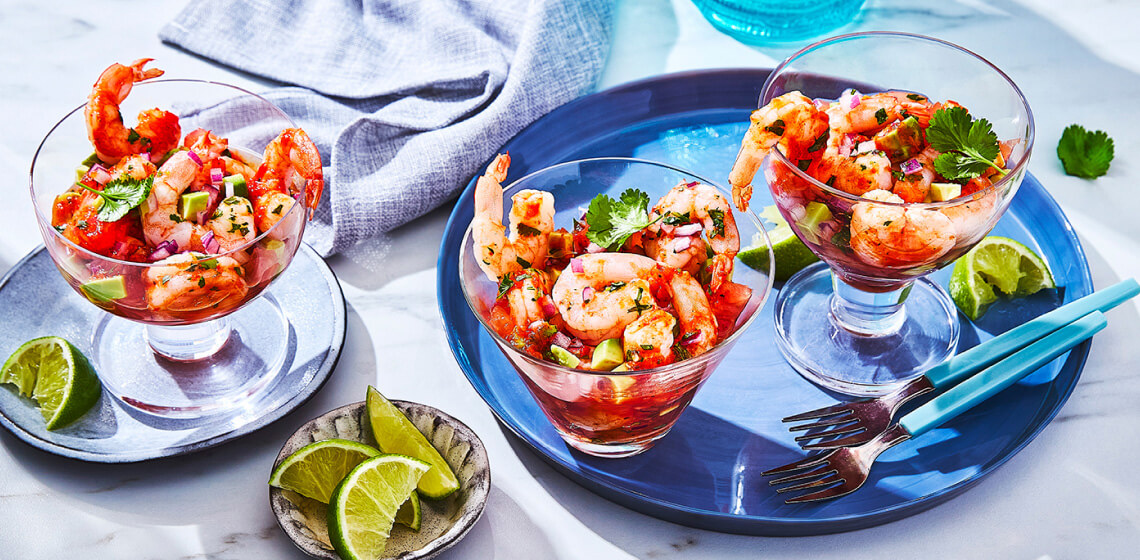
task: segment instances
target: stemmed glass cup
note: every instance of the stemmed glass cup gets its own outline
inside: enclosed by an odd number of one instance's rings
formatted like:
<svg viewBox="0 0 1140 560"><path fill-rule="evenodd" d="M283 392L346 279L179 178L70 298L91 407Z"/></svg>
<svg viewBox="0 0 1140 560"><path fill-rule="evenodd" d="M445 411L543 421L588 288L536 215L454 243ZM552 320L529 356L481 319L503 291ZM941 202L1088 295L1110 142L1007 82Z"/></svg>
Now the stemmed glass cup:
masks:
<svg viewBox="0 0 1140 560"><path fill-rule="evenodd" d="M840 36L818 42L790 56L772 72L763 89L759 105L797 89L811 99L837 100L851 87L863 94L894 90L917 93L934 101L954 100L968 109L972 117L988 119L999 140L1016 141L1006 165L1007 175L971 195L940 202L899 203L874 200L845 192L811 177L776 147L765 159L755 181L766 180L777 206L798 237L824 262L800 271L781 289L774 308L778 344L790 364L806 378L828 389L852 395L881 395L949 357L955 351L960 326L956 310L945 290L926 276L956 260L987 235L1005 211L1023 180L1034 139L1033 117L1023 94L1007 75L979 55L942 40L902 33L873 32Z"/></svg>

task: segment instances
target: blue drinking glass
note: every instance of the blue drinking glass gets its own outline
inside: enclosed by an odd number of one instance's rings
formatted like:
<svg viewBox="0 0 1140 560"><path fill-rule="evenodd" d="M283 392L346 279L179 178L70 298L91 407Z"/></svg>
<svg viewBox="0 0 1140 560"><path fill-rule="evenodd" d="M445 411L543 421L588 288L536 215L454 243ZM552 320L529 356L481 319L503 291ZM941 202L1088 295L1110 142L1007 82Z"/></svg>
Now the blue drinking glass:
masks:
<svg viewBox="0 0 1140 560"><path fill-rule="evenodd" d="M818 36L851 22L863 6L865 0L692 0L702 13L717 29L746 44L760 44L795 41Z"/></svg>

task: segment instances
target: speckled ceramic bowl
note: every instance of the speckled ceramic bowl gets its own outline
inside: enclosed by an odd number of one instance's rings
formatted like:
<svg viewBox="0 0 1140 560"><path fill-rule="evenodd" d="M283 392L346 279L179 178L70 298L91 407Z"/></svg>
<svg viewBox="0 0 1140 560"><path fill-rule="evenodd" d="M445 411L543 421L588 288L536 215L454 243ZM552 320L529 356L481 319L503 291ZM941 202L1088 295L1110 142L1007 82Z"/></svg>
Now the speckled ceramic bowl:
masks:
<svg viewBox="0 0 1140 560"><path fill-rule="evenodd" d="M416 560L432 558L456 543L471 529L482 514L490 488L490 470L485 448L474 432L460 421L430 406L395 399L394 403L441 453L459 479L461 489L443 500L422 499L422 521L420 530L416 533L401 525L394 525L387 545L385 559ZM297 547L312 557L339 560L330 543L326 519L327 505L286 490L270 487L270 503L279 524ZM274 469L285 458L307 444L333 438L342 438L376 446L368 420L365 402L358 402L331 411L305 424L286 441L276 459Z"/></svg>

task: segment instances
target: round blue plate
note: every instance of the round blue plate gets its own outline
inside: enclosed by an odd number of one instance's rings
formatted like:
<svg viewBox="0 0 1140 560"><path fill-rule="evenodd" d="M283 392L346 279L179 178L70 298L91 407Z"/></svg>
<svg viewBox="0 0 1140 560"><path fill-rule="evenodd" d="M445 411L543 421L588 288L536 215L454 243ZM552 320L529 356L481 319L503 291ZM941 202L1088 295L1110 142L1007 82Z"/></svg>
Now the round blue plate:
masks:
<svg viewBox="0 0 1140 560"><path fill-rule="evenodd" d="M800 377L785 363L775 345L770 304L703 388L669 435L646 453L627 459L599 459L570 450L543 416L520 379L469 310L458 284L457 261L460 241L472 217L473 180L457 203L444 234L438 265L439 303L453 353L472 385L504 424L564 474L600 495L638 511L681 524L718 531L760 535L810 535L858 529L899 519L937 505L972 486L1022 449L1055 416L1075 386L1091 345L1084 343L987 402L931 432L894 448L880 457L866 486L850 496L823 503L786 505L758 473L803 457L781 417L834 403L834 398ZM583 157L630 156L670 163L725 184L767 70L716 70L669 75L629 84L570 102L531 125L500 149L512 155L509 182L550 164ZM992 233L1025 242L1048 261L1060 289L997 304L976 324L962 316L961 349L969 347L1093 290L1089 269L1078 239L1058 206L1034 177L1027 176L1011 207ZM758 208L772 204L769 193L756 188L752 204ZM950 269L932 275L945 287Z"/></svg>

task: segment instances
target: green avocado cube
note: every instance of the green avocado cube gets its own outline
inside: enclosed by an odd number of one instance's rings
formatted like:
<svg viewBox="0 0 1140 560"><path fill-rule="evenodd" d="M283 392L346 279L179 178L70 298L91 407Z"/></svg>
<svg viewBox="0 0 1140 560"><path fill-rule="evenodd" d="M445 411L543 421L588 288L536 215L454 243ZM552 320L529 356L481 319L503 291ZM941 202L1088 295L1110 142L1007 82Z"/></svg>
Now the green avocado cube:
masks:
<svg viewBox="0 0 1140 560"><path fill-rule="evenodd" d="M824 204L814 201L807 204L803 218L797 221L801 233L806 237L813 241L818 243L818 237L817 232L821 223L831 220L833 216L829 208Z"/></svg>
<svg viewBox="0 0 1140 560"><path fill-rule="evenodd" d="M876 148L884 152L892 163L898 163L906 160L918 154L923 145L923 132L921 126L915 117L910 116L895 125L891 125L882 135L875 138Z"/></svg>
<svg viewBox="0 0 1140 560"><path fill-rule="evenodd" d="M224 185L230 188L225 189L227 196L236 196L248 199L249 197L248 188L245 179L242 175L231 175L223 178ZM229 194L231 190L233 194Z"/></svg>
<svg viewBox="0 0 1140 560"><path fill-rule="evenodd" d="M929 202L940 202L952 200L961 196L961 185L953 183L932 183L928 194Z"/></svg>
<svg viewBox="0 0 1140 560"><path fill-rule="evenodd" d="M621 340L617 338L604 340L595 347L590 366L591 369L608 371L620 365L624 362L624 355Z"/></svg>
<svg viewBox="0 0 1140 560"><path fill-rule="evenodd" d="M610 371L613 372L622 372L631 371L630 367L629 367L628 363L622 363Z"/></svg>
<svg viewBox="0 0 1140 560"><path fill-rule="evenodd" d="M557 345L551 345L550 352L558 364L571 368L576 368L580 363L580 359L569 351Z"/></svg>
<svg viewBox="0 0 1140 560"><path fill-rule="evenodd" d="M81 289L86 296L97 303L104 303L108 301L124 298L127 294L123 277L120 275L109 277L92 280L82 285Z"/></svg>
<svg viewBox="0 0 1140 560"><path fill-rule="evenodd" d="M193 220L199 212L205 211L209 205L209 193L205 191L197 191L182 195L182 211L180 215L182 219L186 221Z"/></svg>

